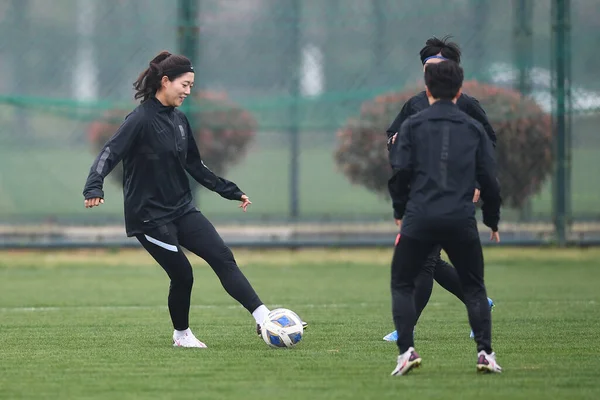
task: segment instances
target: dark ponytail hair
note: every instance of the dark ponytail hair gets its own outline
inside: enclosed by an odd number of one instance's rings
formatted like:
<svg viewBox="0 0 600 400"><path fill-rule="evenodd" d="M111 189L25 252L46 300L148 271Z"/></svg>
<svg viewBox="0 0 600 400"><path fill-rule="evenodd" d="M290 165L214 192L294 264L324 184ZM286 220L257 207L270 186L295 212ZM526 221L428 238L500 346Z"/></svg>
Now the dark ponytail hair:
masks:
<svg viewBox="0 0 600 400"><path fill-rule="evenodd" d="M151 60L148 68L141 73L133 84L133 86L136 92L134 97L136 100L141 98L142 103L154 96L161 86L161 81L163 76L167 76L171 81L183 74L187 72L194 72L191 62L187 57L180 55L174 55L167 51L162 51Z"/></svg>

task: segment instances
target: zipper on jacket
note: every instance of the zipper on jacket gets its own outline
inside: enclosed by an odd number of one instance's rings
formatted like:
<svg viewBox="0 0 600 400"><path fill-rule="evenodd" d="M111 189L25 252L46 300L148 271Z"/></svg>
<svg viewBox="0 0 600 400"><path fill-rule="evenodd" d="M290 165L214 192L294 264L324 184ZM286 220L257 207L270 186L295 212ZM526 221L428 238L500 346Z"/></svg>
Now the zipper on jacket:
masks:
<svg viewBox="0 0 600 400"><path fill-rule="evenodd" d="M178 138L178 133L176 130L174 121L175 115L173 111L171 116L168 115L168 119L170 123L172 128L172 132L174 136L175 142L175 147L176 153L179 159L179 154L181 150L179 145ZM172 116L173 118L173 119L171 118Z"/></svg>

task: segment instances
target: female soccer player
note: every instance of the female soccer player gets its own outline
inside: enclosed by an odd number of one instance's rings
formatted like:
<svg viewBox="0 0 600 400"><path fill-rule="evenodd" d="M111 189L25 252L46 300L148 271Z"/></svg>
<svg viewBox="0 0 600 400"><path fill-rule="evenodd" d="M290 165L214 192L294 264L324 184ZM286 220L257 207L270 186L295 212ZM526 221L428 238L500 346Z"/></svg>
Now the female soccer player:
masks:
<svg viewBox="0 0 600 400"><path fill-rule="evenodd" d="M263 303L237 265L233 255L213 226L199 210L195 208L186 172L202 185L227 199L241 202L239 206L245 213L251 202L247 195L234 183L215 175L203 162L186 115L176 108L181 106L194 84L194 68L188 58L163 51L154 58L134 83L135 99L141 99L141 103L126 118L115 134L105 145L91 167L83 192L87 209L104 203L103 180L121 160L124 172L124 208L126 232L128 237L134 236L165 271L170 279L168 306L174 328L173 345L180 347L206 348L205 344L198 340L189 328L189 314L193 277L192 268L181 247L187 249L205 260L218 276L225 290L254 316L258 331L269 310Z"/></svg>

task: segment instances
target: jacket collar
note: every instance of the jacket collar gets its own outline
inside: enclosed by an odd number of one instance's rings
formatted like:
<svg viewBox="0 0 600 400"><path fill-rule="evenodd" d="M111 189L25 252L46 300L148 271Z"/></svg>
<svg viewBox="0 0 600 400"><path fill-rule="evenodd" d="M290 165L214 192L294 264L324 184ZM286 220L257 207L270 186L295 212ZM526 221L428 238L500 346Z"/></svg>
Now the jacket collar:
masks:
<svg viewBox="0 0 600 400"><path fill-rule="evenodd" d="M166 106L161 103L155 96L151 96L148 100L149 104L151 105L153 109L158 110L156 111L160 113L165 112L170 112L172 111L176 108L172 106Z"/></svg>
<svg viewBox="0 0 600 400"><path fill-rule="evenodd" d="M438 118L450 120L459 120L462 118L461 115L460 108L450 100L439 100L427 108L427 115L434 118Z"/></svg>

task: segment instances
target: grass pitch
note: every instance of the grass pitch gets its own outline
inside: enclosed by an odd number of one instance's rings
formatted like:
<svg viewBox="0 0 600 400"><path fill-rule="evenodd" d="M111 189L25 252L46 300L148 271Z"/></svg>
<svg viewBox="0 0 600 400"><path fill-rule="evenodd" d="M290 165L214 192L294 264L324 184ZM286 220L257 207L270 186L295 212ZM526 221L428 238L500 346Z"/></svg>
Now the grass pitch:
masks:
<svg viewBox="0 0 600 400"><path fill-rule="evenodd" d="M234 251L240 265L267 305L290 307L311 324L299 346L290 350L269 349L255 334L253 318L226 295L209 266L194 256L195 284L192 301L191 328L209 349L180 349L171 347L171 327L166 307L168 278L147 254L136 250L115 252L0 252L0 399L250 399L274 397L289 399L523 399L600 399L600 319L599 315L600 250L486 249L486 277L489 294L498 305L492 315L494 347L505 373L495 376L478 376L475 371L475 346L470 337L465 307L438 286L416 329L416 346L423 359L423 366L406 377L390 377L397 353L394 344L383 342L382 337L392 329L389 281L390 250Z"/></svg>

